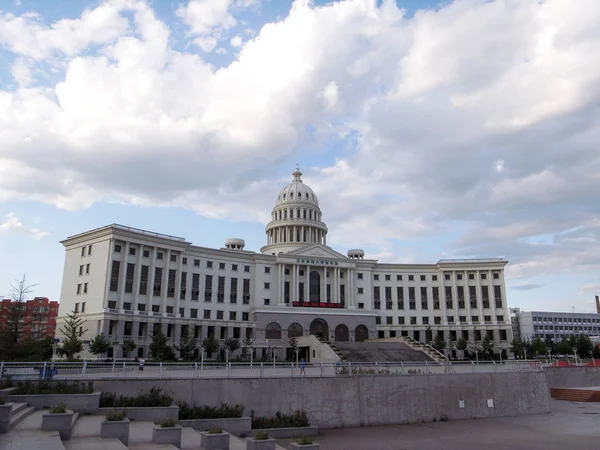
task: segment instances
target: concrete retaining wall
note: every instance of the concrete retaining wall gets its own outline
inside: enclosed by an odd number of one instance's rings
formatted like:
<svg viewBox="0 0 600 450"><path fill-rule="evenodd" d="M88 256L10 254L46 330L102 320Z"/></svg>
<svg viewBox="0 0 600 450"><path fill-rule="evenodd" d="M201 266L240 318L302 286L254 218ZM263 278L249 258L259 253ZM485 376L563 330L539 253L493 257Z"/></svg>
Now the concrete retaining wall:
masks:
<svg viewBox="0 0 600 450"><path fill-rule="evenodd" d="M177 420L177 424L183 427L190 427L198 431L206 431L216 427L221 428L225 431L236 436L249 435L251 430L251 417L242 417L240 418L205 419Z"/></svg>
<svg viewBox="0 0 600 450"><path fill-rule="evenodd" d="M548 385L550 388L559 387L591 387L600 386L600 367L588 366L590 367L548 367L544 369L546 376Z"/></svg>
<svg viewBox="0 0 600 450"><path fill-rule="evenodd" d="M252 431L252 436L255 437L257 433L262 431L267 432L270 437L277 439L288 439L305 436L318 436L319 427L313 426L307 427L297 427L275 428L257 429Z"/></svg>
<svg viewBox="0 0 600 450"><path fill-rule="evenodd" d="M177 400L200 404L213 405L243 403L247 415L253 409L258 416L273 416L278 410L287 413L300 408L308 412L311 424L323 428L362 426L424 422L447 419L451 420L532 414L550 412L550 395L545 373L527 373L453 374L421 376L340 377L324 378L214 379L146 380L103 380L94 382L96 389L130 395L158 386Z"/></svg>
<svg viewBox="0 0 600 450"><path fill-rule="evenodd" d="M26 403L39 409L52 407L61 403L64 403L68 409L81 413L94 413L99 406L100 392L95 392L91 394L56 394L22 395L8 395L8 401L18 403Z"/></svg>
<svg viewBox="0 0 600 450"><path fill-rule="evenodd" d="M143 421L162 422L171 419L177 422L179 411L179 407L176 405L165 407L116 407L98 408L93 412L100 415L106 415L111 411L122 411L126 412L126 418L127 418L133 421Z"/></svg>

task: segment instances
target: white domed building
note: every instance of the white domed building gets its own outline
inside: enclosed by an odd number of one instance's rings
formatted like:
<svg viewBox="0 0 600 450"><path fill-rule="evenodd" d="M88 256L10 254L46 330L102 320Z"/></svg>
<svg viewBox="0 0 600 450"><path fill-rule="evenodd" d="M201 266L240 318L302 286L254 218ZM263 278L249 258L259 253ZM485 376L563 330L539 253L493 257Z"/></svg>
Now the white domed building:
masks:
<svg viewBox="0 0 600 450"><path fill-rule="evenodd" d="M257 252L247 250L243 238L226 239L223 248L213 249L195 245L182 238L114 224L72 236L63 241L66 253L58 322L75 309L86 322L86 340L102 332L116 344L130 338L137 344L136 356L147 356L153 330L160 327L173 344L188 331L200 340L210 336L223 340L229 338L250 339L258 357L275 354L277 358L289 357L289 338L294 337L312 350L303 354L309 360L328 358L312 352L314 337L333 342L347 342L406 336L424 342L438 335L451 345L461 338L475 342L487 336L494 341L496 351L509 349L512 333L504 285L504 258L444 260L429 264L382 264L366 257L362 249L349 249L345 255L327 246L327 230L316 194L302 181L302 174L297 167L290 183L279 192L266 229L266 245ZM121 347L115 346L116 357L121 357Z"/></svg>

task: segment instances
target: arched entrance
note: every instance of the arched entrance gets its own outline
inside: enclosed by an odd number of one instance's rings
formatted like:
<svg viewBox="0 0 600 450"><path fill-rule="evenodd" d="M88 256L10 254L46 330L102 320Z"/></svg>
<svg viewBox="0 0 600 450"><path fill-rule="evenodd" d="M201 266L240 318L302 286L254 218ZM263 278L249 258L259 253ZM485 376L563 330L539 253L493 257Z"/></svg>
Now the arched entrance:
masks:
<svg viewBox="0 0 600 450"><path fill-rule="evenodd" d="M288 328L288 338L297 337L301 337L303 334L303 327L298 323L292 323Z"/></svg>
<svg viewBox="0 0 600 450"><path fill-rule="evenodd" d="M362 342L368 339L368 329L365 325L360 325L356 327L355 332L355 342Z"/></svg>
<svg viewBox="0 0 600 450"><path fill-rule="evenodd" d="M309 302L320 302L320 274L316 271L311 271L309 277Z"/></svg>
<svg viewBox="0 0 600 450"><path fill-rule="evenodd" d="M336 327L335 332L335 341L344 342L350 341L349 340L349 330L347 326L343 324L341 324Z"/></svg>
<svg viewBox="0 0 600 450"><path fill-rule="evenodd" d="M265 331L265 338L268 339L281 339L281 328L279 324L274 322L271 322L266 326Z"/></svg>
<svg viewBox="0 0 600 450"><path fill-rule="evenodd" d="M310 334L319 337L324 340L329 340L329 330L327 322L323 319L317 318L312 321L310 325Z"/></svg>

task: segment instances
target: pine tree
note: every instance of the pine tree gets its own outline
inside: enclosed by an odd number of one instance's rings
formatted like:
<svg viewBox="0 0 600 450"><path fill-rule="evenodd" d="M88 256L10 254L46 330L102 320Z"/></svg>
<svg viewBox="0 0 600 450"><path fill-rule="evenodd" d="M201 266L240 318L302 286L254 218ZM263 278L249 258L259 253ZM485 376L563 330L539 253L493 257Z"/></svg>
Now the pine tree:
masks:
<svg viewBox="0 0 600 450"><path fill-rule="evenodd" d="M89 349L91 353L99 358L100 355L108 352L112 346L112 342L102 333L101 333L90 340Z"/></svg>
<svg viewBox="0 0 600 450"><path fill-rule="evenodd" d="M198 342L196 338L191 334L186 327L186 330L179 340L179 345L175 346L176 350L180 351L180 356L185 360L192 360L194 356L194 351L198 346Z"/></svg>
<svg viewBox="0 0 600 450"><path fill-rule="evenodd" d="M168 345L168 339L164 333L163 333L161 324L159 323L155 328L149 348L151 357L154 359L166 359L163 357L167 354L169 346Z"/></svg>
<svg viewBox="0 0 600 450"><path fill-rule="evenodd" d="M83 342L80 337L88 330L83 330L82 327L86 320L79 318L77 312L74 311L68 315L64 325L60 330L60 331L64 337L63 339L62 346L58 349L58 353L66 357L67 359L72 360L74 356L83 350Z"/></svg>
<svg viewBox="0 0 600 450"><path fill-rule="evenodd" d="M211 355L219 350L219 341L218 341L213 337L206 337L202 342L202 346L207 353L207 354L210 358Z"/></svg>

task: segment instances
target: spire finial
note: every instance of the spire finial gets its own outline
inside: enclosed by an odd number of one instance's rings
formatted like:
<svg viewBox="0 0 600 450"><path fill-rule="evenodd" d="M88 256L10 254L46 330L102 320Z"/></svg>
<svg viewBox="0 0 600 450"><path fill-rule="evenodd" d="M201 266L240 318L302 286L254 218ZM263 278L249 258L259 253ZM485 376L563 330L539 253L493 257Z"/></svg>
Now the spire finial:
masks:
<svg viewBox="0 0 600 450"><path fill-rule="evenodd" d="M298 182L302 182L301 178L302 174L299 169L299 166L297 162L296 164L296 169L292 174L294 178L293 181Z"/></svg>

